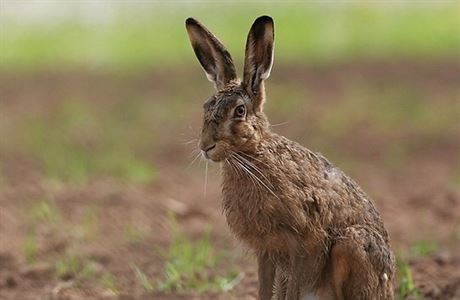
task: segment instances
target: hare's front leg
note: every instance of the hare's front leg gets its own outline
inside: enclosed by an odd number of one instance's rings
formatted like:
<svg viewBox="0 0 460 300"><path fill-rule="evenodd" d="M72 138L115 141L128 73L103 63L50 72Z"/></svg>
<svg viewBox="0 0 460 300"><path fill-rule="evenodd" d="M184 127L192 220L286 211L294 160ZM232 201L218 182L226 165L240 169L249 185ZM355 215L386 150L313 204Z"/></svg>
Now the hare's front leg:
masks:
<svg viewBox="0 0 460 300"><path fill-rule="evenodd" d="M274 286L273 288L275 273L275 267L273 263L270 259L267 253L259 253L257 259L258 257L258 268L259 290L259 300L268 300L272 299Z"/></svg>
<svg viewBox="0 0 460 300"><path fill-rule="evenodd" d="M296 251L292 251L290 259L290 264L288 277L286 297L285 300L300 300L300 280L302 276L302 259Z"/></svg>

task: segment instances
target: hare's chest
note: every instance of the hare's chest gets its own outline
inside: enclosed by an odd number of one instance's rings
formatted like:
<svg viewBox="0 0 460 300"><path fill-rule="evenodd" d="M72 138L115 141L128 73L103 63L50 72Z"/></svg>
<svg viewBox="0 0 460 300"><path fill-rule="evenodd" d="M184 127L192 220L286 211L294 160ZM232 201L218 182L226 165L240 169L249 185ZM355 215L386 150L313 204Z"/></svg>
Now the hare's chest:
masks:
<svg viewBox="0 0 460 300"><path fill-rule="evenodd" d="M234 197L226 198L224 195L224 210L229 228L235 234L238 239L251 248L256 249L269 249L275 251L281 251L285 248L289 238L288 232L284 231L282 227L282 220L278 217L282 214L282 209L278 207L269 196L262 200L257 198L250 198L242 197L236 200Z"/></svg>
<svg viewBox="0 0 460 300"><path fill-rule="evenodd" d="M231 212L227 214L227 222L230 229L240 241L250 248L256 250L266 250L274 252L285 252L289 238L286 232L277 229L271 224L269 219L263 217L251 218L253 219L246 218L242 218L242 215L237 212Z"/></svg>

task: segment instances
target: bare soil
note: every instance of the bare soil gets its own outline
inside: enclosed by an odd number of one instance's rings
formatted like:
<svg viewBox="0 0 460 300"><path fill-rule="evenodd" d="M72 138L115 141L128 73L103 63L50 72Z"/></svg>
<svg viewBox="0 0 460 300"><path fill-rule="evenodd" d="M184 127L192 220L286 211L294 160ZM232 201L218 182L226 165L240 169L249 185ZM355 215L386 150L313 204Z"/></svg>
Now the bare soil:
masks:
<svg viewBox="0 0 460 300"><path fill-rule="evenodd" d="M10 300L55 299L255 299L257 289L256 266L253 258L234 239L228 230L220 208L219 166L210 164L207 185L204 193L204 164L196 163L190 167L192 145L185 142L197 136L201 114L201 102L211 91L199 69L173 71L166 79L163 71L141 74L122 75L97 73L88 71L27 74L8 72L0 74L0 123L5 140L1 149L0 212L0 299ZM337 134L321 131L319 119L325 116L324 107L331 108L347 100L349 82L364 82L373 92L405 86L423 95L423 105L443 106L457 110L460 81L458 64L450 62L428 63L401 62L397 63L361 63L324 67L295 67L275 69L273 77L268 85L269 101L267 109L273 123L289 122L273 129L331 158L334 163L357 180L375 201L389 231L395 252L409 262L413 279L422 299L460 299L460 193L458 184L460 139L460 116L455 123L433 132L424 127L382 131L373 126L375 119L361 120L354 126ZM33 115L43 118L66 97L89 103L104 112L104 107L120 101L151 101L150 107L155 111L168 106L164 118L154 120L139 130L152 130L151 151L140 154L157 168L157 178L150 183L141 184L122 182L109 176L95 176L83 183L62 182L46 178L39 164L21 144L15 144L12 134L21 120ZM167 217L170 212L174 213L180 226L191 239L198 239L211 227L211 241L217 251L225 254L225 259L214 272L219 275L227 269L236 269L243 279L229 292L174 292L146 291L133 273L132 265L139 266L152 281L162 278L164 261L155 249L167 249L171 241L171 229ZM67 253L74 253L99 274L110 273L115 277L119 294L115 295L93 278L80 280L71 274L56 274L55 261ZM49 222L36 222L29 211L40 199L52 199L59 211L60 219ZM284 93L271 96L272 85L299 89L295 95L308 97L308 102L281 110L274 101L283 101ZM33 263L26 261L24 243L31 231L36 237L36 257ZM388 144L404 145L404 158L397 164L387 159ZM146 233L141 240L126 238L126 228L130 226ZM436 246L426 254L415 250L422 240ZM97 212L95 221L85 222L90 208ZM171 106L178 96L182 106ZM350 123L357 121L351 112ZM366 110L373 110L370 101ZM441 114L432 118L444 118Z"/></svg>

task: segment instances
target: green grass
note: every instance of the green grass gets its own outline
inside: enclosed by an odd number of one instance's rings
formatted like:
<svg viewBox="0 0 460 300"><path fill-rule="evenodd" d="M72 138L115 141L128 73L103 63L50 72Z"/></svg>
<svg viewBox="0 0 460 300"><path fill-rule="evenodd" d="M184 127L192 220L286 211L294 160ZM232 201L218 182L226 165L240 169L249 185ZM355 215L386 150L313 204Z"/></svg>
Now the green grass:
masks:
<svg viewBox="0 0 460 300"><path fill-rule="evenodd" d="M62 258L56 261L55 265L55 269L58 276L61 277L66 276L70 276L75 277L81 270L81 263L79 258L75 255L66 254L63 258Z"/></svg>
<svg viewBox="0 0 460 300"><path fill-rule="evenodd" d="M58 277L66 279L70 278L79 280L83 280L93 278L95 275L95 271L91 265L86 263L78 256L74 254L70 253L66 253L65 255L56 261L55 266L55 272Z"/></svg>
<svg viewBox="0 0 460 300"><path fill-rule="evenodd" d="M397 290L396 298L402 300L411 297L411 299L420 299L420 292L415 286L412 276L412 272L408 263L402 258L397 258L397 268L399 280L399 286Z"/></svg>
<svg viewBox="0 0 460 300"><path fill-rule="evenodd" d="M81 227L83 236L86 240L91 240L96 239L99 233L98 213L98 209L96 206L92 205L87 208L86 208L82 217L81 223Z"/></svg>
<svg viewBox="0 0 460 300"><path fill-rule="evenodd" d="M434 253L438 250L439 246L438 245L435 241L424 240L414 243L410 248L410 253L412 257L424 256L428 256Z"/></svg>
<svg viewBox="0 0 460 300"><path fill-rule="evenodd" d="M457 221L453 226L452 231L450 235L449 244L452 249L457 249L458 245L458 244L460 241L460 221Z"/></svg>
<svg viewBox="0 0 460 300"><path fill-rule="evenodd" d="M30 208L29 213L33 222L36 223L56 223L60 221L61 217L59 209L53 201L46 199L47 200L42 200L37 203Z"/></svg>
<svg viewBox="0 0 460 300"><path fill-rule="evenodd" d="M155 288L155 287L151 280L148 277L138 266L134 265L131 265L132 269L136 277L137 281L142 287L146 292L150 292L156 289Z"/></svg>
<svg viewBox="0 0 460 300"><path fill-rule="evenodd" d="M101 285L107 290L111 292L113 295L117 295L119 294L119 290L118 281L116 277L113 274L109 273L105 273L101 276L100 281Z"/></svg>
<svg viewBox="0 0 460 300"><path fill-rule="evenodd" d="M24 238L24 239L21 246L21 250L23 255L28 263L33 263L36 261L38 248L37 243L36 235L33 233L28 233Z"/></svg>
<svg viewBox="0 0 460 300"><path fill-rule="evenodd" d="M38 247L36 228L41 225L45 225L49 229L53 229L60 228L61 224L61 214L59 209L52 199L44 198L35 201L31 206L26 207L24 214L24 219L29 228L29 232L25 236L21 246L21 251L23 255L28 263L33 263L37 261Z"/></svg>
<svg viewBox="0 0 460 300"><path fill-rule="evenodd" d="M149 233L133 225L130 224L125 227L125 236L128 242L132 244L137 244L143 242L147 238L148 234Z"/></svg>
<svg viewBox="0 0 460 300"><path fill-rule="evenodd" d="M82 101L73 100L63 101L63 102L52 109L46 118L42 115L25 118L19 126L20 143L27 147L29 154L39 162L46 178L67 182L83 183L90 177L112 177L123 181L141 183L147 183L153 180L155 176L155 170L150 163L137 156L133 144L129 141L140 137L138 128L139 124L135 120L127 125L126 115L116 111L107 118L101 117L96 109Z"/></svg>
<svg viewBox="0 0 460 300"><path fill-rule="evenodd" d="M460 112L460 107L450 95L441 95L437 101L419 92L416 86L387 81L383 92L381 87L369 83L364 80L354 80L347 85L343 98L337 103L321 105L321 116L318 120L319 130L330 136L341 136L346 134L356 127L371 126L377 131L383 134L397 132L403 129L409 132L416 132L425 136L441 136L449 130L456 129L458 116ZM403 156L404 149L391 148L388 152L397 152L398 155Z"/></svg>
<svg viewBox="0 0 460 300"><path fill-rule="evenodd" d="M247 32L255 17L264 14L272 15L276 21L277 62L313 63L355 59L387 58L391 57L433 59L441 57L456 57L459 46L459 31L458 4L454 1L441 5L430 5L406 3L338 5L323 5L295 3L287 4L265 3L196 3L192 5L176 4L154 4L142 8L118 9L116 18L110 22L98 24L85 24L69 16L59 23L30 24L4 17L2 24L4 31L2 35L0 69L13 70L25 70L78 67L113 69L146 69L195 62L184 28L184 21L189 15L198 18L223 40L237 60L241 61ZM225 10L225 14L215 12Z"/></svg>
<svg viewBox="0 0 460 300"><path fill-rule="evenodd" d="M179 227L174 218L171 218L172 236L172 241L167 251L160 251L164 260L163 277L158 284L158 289L167 292L174 292L192 291L202 293L212 290L227 291L231 289L239 280L238 273L231 271L223 276L216 274L212 271L218 267L220 259L222 255L217 254L210 240L209 232L197 240L190 240Z"/></svg>
<svg viewBox="0 0 460 300"><path fill-rule="evenodd" d="M167 291L178 290L185 290L190 289L195 290L204 285L207 280L202 278L200 275L216 265L217 261L214 251L209 239L209 233L205 234L202 238L196 241L192 241L188 239L178 226L176 222L172 219L172 242L167 252L161 253L165 261L163 272L164 277L159 286L161 290Z"/></svg>

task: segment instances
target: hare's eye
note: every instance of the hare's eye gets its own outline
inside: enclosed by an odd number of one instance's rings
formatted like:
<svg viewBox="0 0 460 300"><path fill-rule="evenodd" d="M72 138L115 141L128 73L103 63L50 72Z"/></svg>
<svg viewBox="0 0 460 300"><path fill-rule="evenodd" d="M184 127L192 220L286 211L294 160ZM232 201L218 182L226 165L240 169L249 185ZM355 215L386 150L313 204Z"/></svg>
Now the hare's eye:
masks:
<svg viewBox="0 0 460 300"><path fill-rule="evenodd" d="M235 117L240 118L245 116L245 114L246 110L244 105L239 105L239 106L235 108L234 115Z"/></svg>

